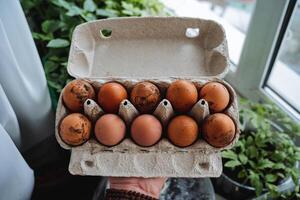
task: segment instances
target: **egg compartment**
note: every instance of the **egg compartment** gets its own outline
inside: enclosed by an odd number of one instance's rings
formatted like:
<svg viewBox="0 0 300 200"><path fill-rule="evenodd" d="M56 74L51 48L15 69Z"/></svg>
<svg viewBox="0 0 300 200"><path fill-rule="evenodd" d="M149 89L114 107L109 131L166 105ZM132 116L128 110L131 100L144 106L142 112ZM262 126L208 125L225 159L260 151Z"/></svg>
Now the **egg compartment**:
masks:
<svg viewBox="0 0 300 200"><path fill-rule="evenodd" d="M166 138L162 138L157 144L151 147L141 147L133 143L129 138L125 138L120 144L112 147L107 147L100 144L92 138L81 146L72 147L63 143L58 134L58 125L60 121L67 113L60 96L56 116L56 137L59 143L63 148L71 150L71 156L69 170L72 174L85 175L153 177L157 176L178 177L215 177L220 176L222 169L220 150L230 148L236 142L239 136L238 112L235 91L222 79L228 71L229 63L226 37L222 26L213 21L200 19L175 17L154 17L134 18L122 18L99 20L90 22L77 26L73 33L67 69L71 76L89 81L97 89L103 84L110 81L120 82L130 90L137 82L150 81L160 88L162 94L164 95L169 84L178 79L183 79L192 81L198 89L209 81L217 81L223 83L230 93L230 104L224 112L232 118L236 125L236 134L234 140L227 146L223 148L216 148L211 146L201 138L192 145L185 148L180 148L173 145ZM170 109L165 107L160 104L160 108L154 114L163 113L165 127L169 120ZM190 113L200 117L207 114L201 111L201 101ZM105 38L101 33L102 30L111 30L111 35ZM131 109L125 109L129 114Z"/></svg>
<svg viewBox="0 0 300 200"><path fill-rule="evenodd" d="M222 165L214 162L221 162L219 153L221 150L231 148L237 140L239 135L238 122L238 117L234 111L237 107L236 96L234 91L229 84L222 80L212 78L210 79L196 80L188 79L195 84L198 90L204 85L211 81L216 81L225 85L230 94L230 103L223 112L231 117L234 121L236 125L236 134L234 140L227 146L223 148L217 148L210 145L202 138L200 133L200 137L195 143L190 146L183 148L175 146L168 140L165 133L160 141L156 144L150 147L141 147L134 143L129 136L128 132L122 142L112 147L108 147L101 144L93 137L81 146L73 147L66 144L62 141L59 135L57 125L56 132L56 137L61 146L66 149L72 149L72 152L69 169L71 173L83 175L104 175L110 172L103 169L111 169L111 167L100 167L95 164L101 160L106 159L102 165L110 165L121 170L122 165L116 166L110 162L120 162L108 160L110 155L119 154L118 159L130 159L126 162L134 161L135 165L141 165L140 162L149 162L145 160L139 161L143 154L147 159L156 160L162 156L166 166L172 167L175 171L169 172L165 172L165 176L176 176L199 177L207 176L211 177L216 176L221 172L219 168L212 167ZM125 79L97 80L93 80L89 79L88 82L92 84L97 93L100 87L105 83L115 81L120 83L125 86L129 94L134 85L140 82L147 81L154 83L160 89L162 97L165 97L166 90L173 81L178 79L171 79L163 81L145 79L129 80ZM170 102L163 98L153 113L162 123L165 131L170 119L178 114L173 109ZM137 110L128 99L121 101L118 115L125 121L128 130L133 119L140 115ZM204 100L200 99L187 114L193 117L200 125L204 118L209 115L208 103ZM99 117L105 113L97 103L92 100L87 100L84 105L84 114L95 122ZM180 174L176 169L180 159L185 159L185 162L191 163L196 163L187 175ZM135 166L129 170L135 169L133 172L127 171L111 173L111 176L126 176L145 176L141 173L146 170L144 165L139 173L138 169L142 166ZM59 121L70 112L62 102L62 98L60 97L57 110L56 124L59 125ZM155 169L160 167L156 165L152 170L157 170L162 174L157 174L158 172L147 173L146 177L163 175L163 169ZM147 170L149 171L153 165L153 162ZM111 156L111 159L116 159L116 156ZM190 159L184 157L188 155ZM176 154L176 157L170 155ZM183 170L182 167L177 170ZM86 102L90 102L88 106ZM199 155L206 157L205 159Z"/></svg>

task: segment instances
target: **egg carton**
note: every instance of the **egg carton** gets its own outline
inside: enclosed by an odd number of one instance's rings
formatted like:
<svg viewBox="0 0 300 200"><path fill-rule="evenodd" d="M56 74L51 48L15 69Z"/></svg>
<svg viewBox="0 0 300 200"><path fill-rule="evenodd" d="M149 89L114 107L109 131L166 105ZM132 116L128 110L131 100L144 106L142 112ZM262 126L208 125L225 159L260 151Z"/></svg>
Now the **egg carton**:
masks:
<svg viewBox="0 0 300 200"><path fill-rule="evenodd" d="M60 96L57 108L56 117L56 138L61 147L71 150L71 156L69 166L70 173L80 175L153 177L161 176L172 177L217 177L221 175L222 169L221 150L231 148L237 141L240 133L238 118L237 97L232 87L222 79L227 72L229 65L226 37L222 27L214 21L192 18L170 17L154 17L134 18L122 18L99 20L83 24L76 27L73 34L67 70L73 77L83 79L91 83L97 92L103 83L114 81L119 82L125 86L129 94L133 86L138 82L147 81L154 83L160 90L163 97L167 88L174 80L183 79L193 82L198 89L209 81L217 81L225 85L230 94L230 102L224 113L232 118L236 126L236 132L234 140L227 146L223 148L215 148L202 139L197 140L193 145L183 148L176 147L167 140L165 133L158 143L150 147L141 147L135 144L128 136L118 145L111 147L105 147L92 138L82 145L74 147L65 144L61 139L58 132L58 127L61 119L69 113ZM176 114L168 100L163 99L153 113L162 123L165 129L170 119ZM129 100L125 100L120 104L119 113L129 128L132 121L139 113ZM201 98L194 106L188 114L194 117L199 124L209 113L207 102ZM85 114L93 121L105 112L92 100L87 100L84 107ZM105 37L100 33L103 29L113 31L109 37Z"/></svg>

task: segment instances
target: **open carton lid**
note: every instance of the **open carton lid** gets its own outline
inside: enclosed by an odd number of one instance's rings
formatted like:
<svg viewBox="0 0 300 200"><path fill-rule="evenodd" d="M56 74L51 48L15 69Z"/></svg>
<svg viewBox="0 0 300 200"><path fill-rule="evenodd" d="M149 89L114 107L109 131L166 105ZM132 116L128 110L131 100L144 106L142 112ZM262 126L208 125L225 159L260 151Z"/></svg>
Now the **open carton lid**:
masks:
<svg viewBox="0 0 300 200"><path fill-rule="evenodd" d="M214 77L223 78L227 72L229 66L228 51L225 33L221 25L213 21L193 18L173 17L133 17L129 18L118 18L98 20L82 24L76 27L73 34L67 69L69 74L76 78L105 78L109 77L120 78L142 78L146 79L159 78L171 78L169 77L181 78Z"/></svg>

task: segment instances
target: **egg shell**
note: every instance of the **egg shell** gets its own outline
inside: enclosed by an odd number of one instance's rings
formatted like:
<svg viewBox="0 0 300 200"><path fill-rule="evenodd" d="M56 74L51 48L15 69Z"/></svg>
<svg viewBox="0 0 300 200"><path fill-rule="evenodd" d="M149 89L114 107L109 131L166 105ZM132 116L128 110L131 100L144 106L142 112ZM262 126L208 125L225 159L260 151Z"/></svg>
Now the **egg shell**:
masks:
<svg viewBox="0 0 300 200"><path fill-rule="evenodd" d="M147 114L143 114L143 115L138 116L133 122L131 126L131 136L134 142L141 146L146 147L147 147L151 146L155 144L160 140L162 132L162 126L159 120L152 115Z"/></svg>
<svg viewBox="0 0 300 200"><path fill-rule="evenodd" d="M235 125L233 121L230 117L225 114L221 113L216 113L211 115L204 121L203 126L203 136L206 141L211 145L218 148L224 147L230 144L234 138L236 130Z"/></svg>
<svg viewBox="0 0 300 200"><path fill-rule="evenodd" d="M73 112L79 112L83 110L83 106L85 101L88 99L95 99L95 93L94 89L88 82L81 80L73 80L66 85L63 91L62 97L65 104L67 108Z"/></svg>
<svg viewBox="0 0 300 200"><path fill-rule="evenodd" d="M198 100L198 92L194 84L191 82L184 80L178 80L170 84L167 90L166 98L170 101L175 111L182 113L184 112L188 112Z"/></svg>
<svg viewBox="0 0 300 200"><path fill-rule="evenodd" d="M208 102L210 110L215 113L216 112L221 112L228 106L230 99L230 95L227 89L223 84L216 82L210 82L206 84L200 89L200 90L199 94L200 98L204 99Z"/></svg>
<svg viewBox="0 0 300 200"><path fill-rule="evenodd" d="M108 146L113 146L118 144L124 139L126 131L126 126L124 122L118 115L112 114L105 114L98 119L95 125L95 126L94 130L96 139L102 144Z"/></svg>
<svg viewBox="0 0 300 200"><path fill-rule="evenodd" d="M125 99L127 99L128 95L126 89L120 84L115 82L111 82L103 85L100 89L98 95L98 102L105 112L110 113L116 113L118 112L120 103Z"/></svg>
<svg viewBox="0 0 300 200"><path fill-rule="evenodd" d="M154 110L157 106L160 100L160 92L157 86L149 82L143 82L136 84L133 88L131 92L130 99L133 105L137 108L140 113L150 113L154 111Z"/></svg>
<svg viewBox="0 0 300 200"><path fill-rule="evenodd" d="M91 127L91 122L83 114L77 113L73 113L71 114L66 116L61 122L59 126L59 133L61 138L65 143L70 145L73 146L77 146L82 144L87 141L90 137Z"/></svg>
<svg viewBox="0 0 300 200"><path fill-rule="evenodd" d="M189 146L194 143L197 139L199 130L196 121L192 118L186 115L180 115L172 119L168 126L168 137L171 142L172 143L177 146L181 147L185 147Z"/></svg>

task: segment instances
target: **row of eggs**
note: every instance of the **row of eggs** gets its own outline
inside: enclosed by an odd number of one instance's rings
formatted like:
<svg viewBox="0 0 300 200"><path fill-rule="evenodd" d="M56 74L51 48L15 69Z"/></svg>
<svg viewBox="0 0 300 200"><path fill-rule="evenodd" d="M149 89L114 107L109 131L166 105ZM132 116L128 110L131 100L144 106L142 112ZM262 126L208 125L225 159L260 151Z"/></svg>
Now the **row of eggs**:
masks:
<svg viewBox="0 0 300 200"><path fill-rule="evenodd" d="M230 99L230 95L226 87L222 84L218 82L209 82L199 89L201 90L198 92L196 87L192 82L185 80L178 80L174 82L167 88L166 97L171 103L176 112L183 113L188 112L199 99L205 99L209 104L210 111L214 113L217 112L221 112L228 106ZM135 85L131 91L130 96L130 100L140 113L152 113L162 98L161 92L155 84L148 82L140 82ZM64 89L62 97L64 102L68 109L74 112L78 112L82 110L84 101L87 99L95 99L95 91L91 84L82 80L73 80ZM125 87L119 83L115 82L109 82L101 86L97 96L97 100L99 104L104 110L107 113L118 113L120 102L128 98L128 93Z"/></svg>
<svg viewBox="0 0 300 200"><path fill-rule="evenodd" d="M200 128L192 117L185 115L180 115L173 118L168 125L167 132L167 137L173 145L180 147L186 147L192 145L198 138L200 133L202 133L203 138L211 145L218 148L226 146L232 141L235 135L235 126L231 118L222 113L218 113L209 115ZM155 116L148 114L143 114L134 119L131 125L130 134L131 139L138 145L144 147L150 147L157 143L161 138L163 129L161 123ZM65 143L73 146L80 145L89 140L92 128L92 124L87 117L80 113L73 113L66 116L61 122L59 128L60 136ZM109 146L114 146L120 143L126 136L126 126L123 120L116 114L103 114L96 122L94 128L95 137L102 145Z"/></svg>

